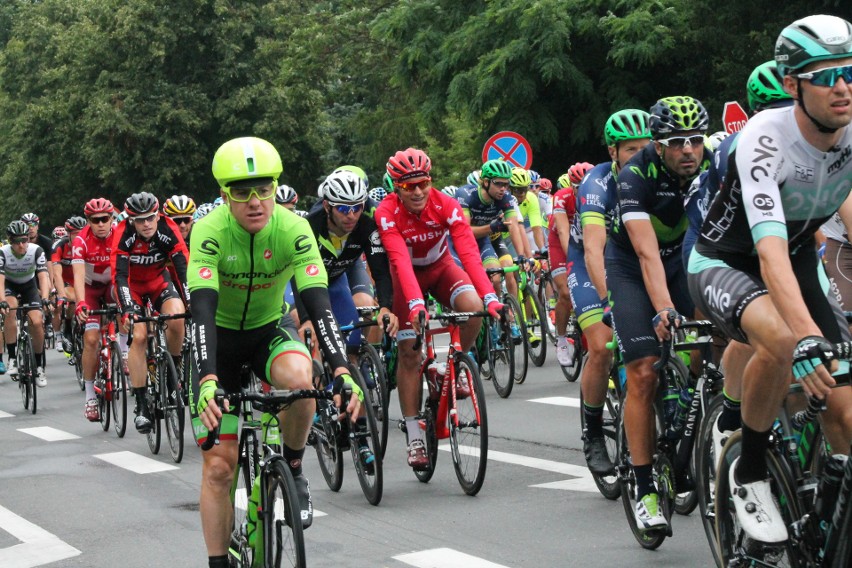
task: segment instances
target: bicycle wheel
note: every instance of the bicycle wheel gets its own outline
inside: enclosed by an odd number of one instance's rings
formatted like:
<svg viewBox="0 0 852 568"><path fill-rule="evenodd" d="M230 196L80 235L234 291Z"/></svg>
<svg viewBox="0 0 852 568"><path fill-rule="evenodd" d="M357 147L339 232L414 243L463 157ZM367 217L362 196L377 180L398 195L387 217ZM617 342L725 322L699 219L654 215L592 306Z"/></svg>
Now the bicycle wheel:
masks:
<svg viewBox="0 0 852 568"><path fill-rule="evenodd" d="M524 295L524 310L527 332L524 336L530 360L535 367L542 367L546 359L547 351L547 341L545 328L548 317L540 300L529 284ZM528 302L529 307L525 306Z"/></svg>
<svg viewBox="0 0 852 568"><path fill-rule="evenodd" d="M574 382L579 378L586 355L586 350L583 345L583 339L582 332L574 314L572 312L568 326L569 330L568 337L573 343L574 347L572 361L569 366L559 366L563 374L568 382Z"/></svg>
<svg viewBox="0 0 852 568"><path fill-rule="evenodd" d="M603 424L603 432L609 457L613 464L617 463L617 438L620 419L620 403L610 378L610 386L607 391L602 418ZM590 472L597 487L603 496L611 501L617 499L621 492L617 474L613 471L611 475L601 475ZM583 408L583 397L581 389L580 398L580 408L581 428L584 433L586 428Z"/></svg>
<svg viewBox="0 0 852 568"><path fill-rule="evenodd" d="M17 350L18 374L18 378L22 391L22 396L24 408L30 410L32 414L36 414L37 410L37 392L35 384L36 372L36 368L35 357L33 351L31 338L27 332L19 338Z"/></svg>
<svg viewBox="0 0 852 568"><path fill-rule="evenodd" d="M423 397L427 399L424 409L419 415L419 419L423 421L424 425L424 441L429 462L428 467L422 470L414 470L415 475L419 481L426 483L431 479L434 473L438 455L438 443L436 431L435 420L437 412L437 401L428 400L428 397Z"/></svg>
<svg viewBox="0 0 852 568"><path fill-rule="evenodd" d="M83 331L76 319L72 325L72 355L76 378L81 391L85 391L85 384L83 378L82 362L83 340Z"/></svg>
<svg viewBox="0 0 852 568"><path fill-rule="evenodd" d="M485 331L485 351L488 361L488 368L491 381L496 391L501 398L508 398L513 390L514 384L513 375L515 350L512 346L508 322L504 320L497 321L487 317L487 327Z"/></svg>
<svg viewBox="0 0 852 568"><path fill-rule="evenodd" d="M150 451L154 454L158 454L161 444L162 424L161 422L162 410L160 406L160 390L164 387L163 382L165 379L165 372L162 372L162 363L158 364L155 377L149 377L150 384L145 396L145 402L148 406L149 412L151 419L151 429L146 435Z"/></svg>
<svg viewBox="0 0 852 568"><path fill-rule="evenodd" d="M539 284L536 292L536 296L543 309L545 317L543 321L543 328L549 341L555 346L558 338L555 325L555 293L551 293L550 297L548 297L547 287L549 284L552 286L550 279L542 277Z"/></svg>
<svg viewBox="0 0 852 568"><path fill-rule="evenodd" d="M112 412L114 431L120 439L125 436L127 421L127 407L128 403L127 378L124 371L123 362L120 347L117 341L113 341L110 345L111 361L111 395L110 405Z"/></svg>
<svg viewBox="0 0 852 568"><path fill-rule="evenodd" d="M503 297L504 304L508 305L507 312L512 314L509 319L510 322L514 321L517 326L518 337L511 337L509 344L514 351L513 358L513 367L512 380L522 384L525 380L528 368L528 355L527 344L523 339L527 333L526 326L521 308L516 298L508 294Z"/></svg>
<svg viewBox="0 0 852 568"><path fill-rule="evenodd" d="M98 370L95 384L96 398L98 406L99 416L99 420L103 431L108 431L110 426L110 401L112 394L112 388L110 375L111 371L107 366L109 362L102 361L103 354L99 350L98 357Z"/></svg>
<svg viewBox="0 0 852 568"><path fill-rule="evenodd" d="M461 487L467 495L476 495L480 490L485 478L488 447L488 428L484 389L481 382L474 362L468 354L458 351L454 355L454 372L456 384L468 385L470 392L469 396L463 398L456 396L454 413L452 408L448 414L449 439L454 468Z"/></svg>
<svg viewBox="0 0 852 568"><path fill-rule="evenodd" d="M342 487L343 475L342 449L339 444L338 432L340 428L339 423L333 418L337 413L333 401L318 399L316 412L309 437L315 448L319 461L320 469L327 484L332 491L337 492ZM314 370L315 384L320 384L320 388L324 388L323 372L318 362L314 361Z"/></svg>
<svg viewBox="0 0 852 568"><path fill-rule="evenodd" d="M832 568L847 568L852 565L852 541L849 537L852 532L852 496L848 491L844 499L841 495L839 502L845 503L845 513L842 519L838 519L834 524L834 533L827 545L826 565Z"/></svg>
<svg viewBox="0 0 852 568"><path fill-rule="evenodd" d="M741 431L737 431L728 440L719 459L716 481L715 508L716 514L715 521L719 557L723 566L801 566L794 546L789 539L784 543L769 545L752 540L746 536L737 519L731 495L729 480L730 467L741 452ZM774 452L768 451L766 457L773 497L787 526L801 518L796 493L788 478L786 468L782 466Z"/></svg>
<svg viewBox="0 0 852 568"><path fill-rule="evenodd" d="M166 377L161 394L161 401L163 412L163 421L172 458L175 463L181 463L184 447L184 434L185 417L183 396L178 374L171 356L166 353Z"/></svg>
<svg viewBox="0 0 852 568"><path fill-rule="evenodd" d="M360 350L358 360L358 366L368 388L364 391L365 402L372 407L378 429L380 453L383 459L386 451L389 428L389 414L388 410L389 398L389 393L386 372L378 353L374 347L367 343L363 343Z"/></svg>
<svg viewBox="0 0 852 568"><path fill-rule="evenodd" d="M720 394L713 398L707 406L706 413L702 421L696 442L695 468L696 482L696 492L701 519L704 527L705 534L712 551L716 565L720 564L718 553L718 544L716 540L715 521L715 502L716 470L717 458L712 436L712 429L715 425L716 420L723 408L724 396Z"/></svg>
<svg viewBox="0 0 852 568"><path fill-rule="evenodd" d="M292 474L283 460L272 460L265 470L262 482L265 486L262 503L265 514L263 522L263 536L264 566L279 568L283 566L304 568L306 564L304 539L299 502Z"/></svg>
<svg viewBox="0 0 852 568"><path fill-rule="evenodd" d="M365 404L362 405L363 415L359 417L354 425L349 425L352 430L352 437L350 448L358 480L367 501L372 505L378 505L382 498L383 486L383 472L379 429L372 404L365 400ZM350 364L350 372L367 397L369 392L363 377L359 371ZM368 454L373 457L371 462L364 461ZM361 452L365 452L364 457Z"/></svg>
<svg viewBox="0 0 852 568"><path fill-rule="evenodd" d="M230 556L237 561L237 566L248 568L253 566L255 553L253 547L249 543L249 530L253 531L257 528L256 524L248 525L247 514L252 488L256 473L249 465L256 464L254 457L254 448L249 442L256 443L256 439L252 436L241 436L239 448L238 460L231 492L231 502L233 507L234 517L233 527L230 539L229 548ZM298 524L301 529L301 523Z"/></svg>

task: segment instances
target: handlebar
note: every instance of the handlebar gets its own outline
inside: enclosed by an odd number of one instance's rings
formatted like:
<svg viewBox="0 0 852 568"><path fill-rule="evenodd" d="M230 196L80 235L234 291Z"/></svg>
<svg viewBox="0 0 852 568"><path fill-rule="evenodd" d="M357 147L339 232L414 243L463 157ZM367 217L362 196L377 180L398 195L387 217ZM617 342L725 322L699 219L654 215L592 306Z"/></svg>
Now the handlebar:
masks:
<svg viewBox="0 0 852 568"><path fill-rule="evenodd" d="M418 313L419 330L413 349L414 351L418 351L421 349L426 333L426 311L422 311Z"/></svg>
<svg viewBox="0 0 852 568"><path fill-rule="evenodd" d="M145 323L150 322L160 324L170 320L183 319L190 318L192 314L186 313L174 314L159 314L155 316L146 316L134 314L131 314L132 321L132 325L129 326L127 345L129 348L132 344L134 336L134 328L136 323Z"/></svg>

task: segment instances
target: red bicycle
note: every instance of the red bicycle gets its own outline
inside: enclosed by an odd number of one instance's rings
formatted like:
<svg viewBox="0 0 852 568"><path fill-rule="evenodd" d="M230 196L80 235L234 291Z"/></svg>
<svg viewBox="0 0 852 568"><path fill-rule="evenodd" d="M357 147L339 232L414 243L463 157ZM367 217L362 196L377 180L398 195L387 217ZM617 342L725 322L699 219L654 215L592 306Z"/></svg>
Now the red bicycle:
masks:
<svg viewBox="0 0 852 568"><path fill-rule="evenodd" d="M438 440L449 439L454 468L461 487L467 495L476 495L484 483L487 462L488 438L487 416L483 386L474 360L461 349L459 324L474 317L488 317L488 312L447 312L435 315L433 319L443 323L444 327L428 329L421 318L421 331L413 349L420 350L425 343L426 356L419 373L428 386L428 397L421 396L421 410L418 415L421 426L425 431L425 441L429 464L423 470L415 470L415 474L421 482L428 482L433 475L438 453ZM450 342L444 369L438 364L434 341L435 335L449 334ZM404 421L399 424L405 432Z"/></svg>
<svg viewBox="0 0 852 568"><path fill-rule="evenodd" d="M100 330L100 343L98 353L98 369L95 382L95 390L97 397L101 425L104 431L108 431L110 424L110 416L112 414L114 429L119 438L124 437L126 431L127 417L127 377L124 368L121 350L117 338L116 331L118 326L117 319L119 311L115 304L107 304L104 308L90 311L91 315L100 315L102 320Z"/></svg>

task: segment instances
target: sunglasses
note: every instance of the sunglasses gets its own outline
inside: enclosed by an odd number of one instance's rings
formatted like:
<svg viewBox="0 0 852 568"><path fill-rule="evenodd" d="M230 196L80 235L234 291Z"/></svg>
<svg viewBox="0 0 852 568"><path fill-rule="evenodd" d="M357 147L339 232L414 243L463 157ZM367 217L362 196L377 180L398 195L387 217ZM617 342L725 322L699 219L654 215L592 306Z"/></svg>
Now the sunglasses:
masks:
<svg viewBox="0 0 852 568"><path fill-rule="evenodd" d="M13 244L21 244L28 243L29 239L26 237L21 237L17 238L13 238L9 241Z"/></svg>
<svg viewBox="0 0 852 568"><path fill-rule="evenodd" d="M225 191L232 201L240 203L244 203L250 201L254 195L260 200L266 200L274 197L275 193L275 187L272 185L265 185L263 186L240 188L225 188Z"/></svg>
<svg viewBox="0 0 852 568"><path fill-rule="evenodd" d="M396 186L406 192L412 192L418 188L424 191L428 188L431 181L430 179L426 179L416 182L409 182L401 183Z"/></svg>
<svg viewBox="0 0 852 568"><path fill-rule="evenodd" d="M351 213L357 213L361 212L364 208L364 204L349 205L347 204L330 204L337 212L343 215L347 215Z"/></svg>
<svg viewBox="0 0 852 568"><path fill-rule="evenodd" d="M490 183L494 186L500 188L504 188L509 187L510 183L508 180L501 180L499 181L495 179L492 179Z"/></svg>
<svg viewBox="0 0 852 568"><path fill-rule="evenodd" d="M186 224L187 225L191 223L192 219L191 217L175 217L171 219L178 225L182 225Z"/></svg>
<svg viewBox="0 0 852 568"><path fill-rule="evenodd" d="M157 214L152 214L154 215L150 215L143 217L134 217L133 219L133 223L136 224L145 224L151 221L155 221L157 218Z"/></svg>
<svg viewBox="0 0 852 568"><path fill-rule="evenodd" d="M852 65L830 67L807 73L803 73L796 75L797 78L807 80L814 86L829 87L833 87L836 83L838 79L843 78L844 82L848 85L852 84Z"/></svg>
<svg viewBox="0 0 852 568"><path fill-rule="evenodd" d="M105 224L110 222L111 221L111 217L107 216L103 217L92 217L88 218L89 223L94 224Z"/></svg>
<svg viewBox="0 0 852 568"><path fill-rule="evenodd" d="M703 146L704 142L704 135L694 135L689 137L683 136L677 136L659 140L660 143L665 146L674 149L681 149L688 144L690 147Z"/></svg>

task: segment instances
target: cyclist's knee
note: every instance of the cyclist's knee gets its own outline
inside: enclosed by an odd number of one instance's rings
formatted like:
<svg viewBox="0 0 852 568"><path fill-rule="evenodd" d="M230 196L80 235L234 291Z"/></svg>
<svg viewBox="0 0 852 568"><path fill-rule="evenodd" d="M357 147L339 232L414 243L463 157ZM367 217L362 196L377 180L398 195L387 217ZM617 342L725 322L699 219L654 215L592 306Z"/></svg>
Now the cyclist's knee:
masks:
<svg viewBox="0 0 852 568"><path fill-rule="evenodd" d="M650 404L654 399L656 393L658 380L656 371L653 368L653 363L657 358L644 358L627 365L628 381L628 396L635 399L646 401Z"/></svg>
<svg viewBox="0 0 852 568"><path fill-rule="evenodd" d="M270 369L270 382L275 388L298 389L308 389L312 388L312 366L307 357L300 353L288 353L276 358Z"/></svg>
<svg viewBox="0 0 852 568"><path fill-rule="evenodd" d="M203 483L214 489L229 491L232 483L235 469L235 464L223 456L204 453L203 473Z"/></svg>

